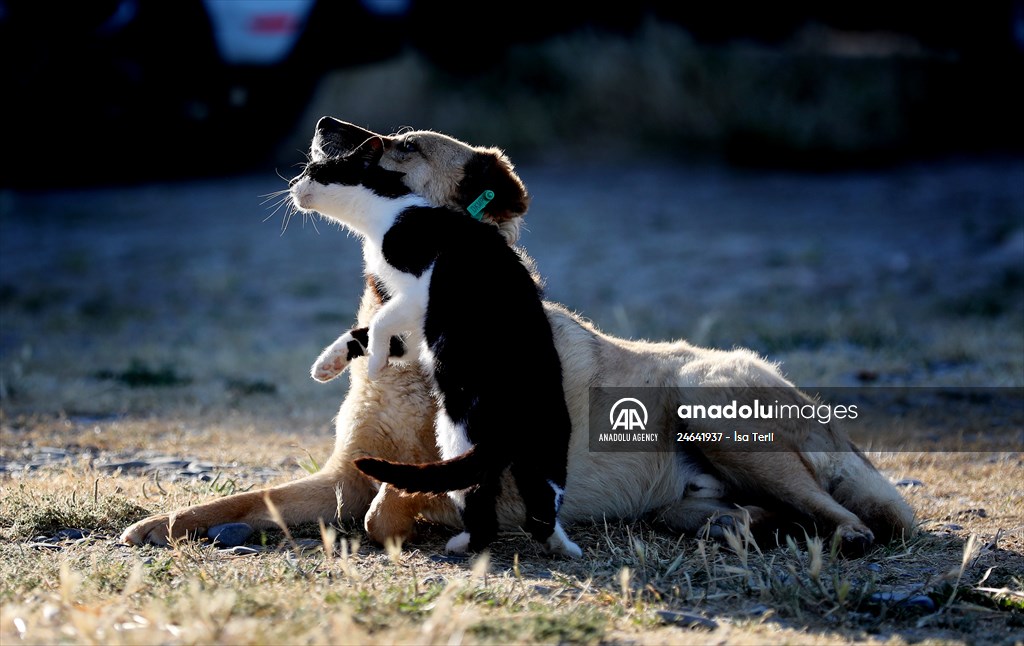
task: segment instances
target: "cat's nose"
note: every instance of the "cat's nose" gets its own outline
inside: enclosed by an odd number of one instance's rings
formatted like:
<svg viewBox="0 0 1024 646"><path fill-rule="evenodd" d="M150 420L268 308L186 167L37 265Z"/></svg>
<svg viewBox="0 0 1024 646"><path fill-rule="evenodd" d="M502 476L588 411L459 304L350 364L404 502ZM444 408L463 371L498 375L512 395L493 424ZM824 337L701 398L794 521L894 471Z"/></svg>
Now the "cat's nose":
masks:
<svg viewBox="0 0 1024 646"><path fill-rule="evenodd" d="M299 175L289 180L288 185L290 187L294 186L301 178L303 176Z"/></svg>

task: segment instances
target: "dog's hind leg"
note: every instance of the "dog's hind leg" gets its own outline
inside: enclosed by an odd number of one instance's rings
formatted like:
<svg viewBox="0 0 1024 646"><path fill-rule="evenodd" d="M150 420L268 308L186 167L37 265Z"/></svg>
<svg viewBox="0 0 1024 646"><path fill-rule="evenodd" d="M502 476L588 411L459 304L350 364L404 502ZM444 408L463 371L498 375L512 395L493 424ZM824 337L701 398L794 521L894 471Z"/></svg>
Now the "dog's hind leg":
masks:
<svg viewBox="0 0 1024 646"><path fill-rule="evenodd" d="M365 515L364 524L365 530L371 539L380 544L385 544L390 540L404 542L415 536L416 521L422 516L430 521L456 527L462 524L460 515L454 503L448 496L427 494L409 494L383 482Z"/></svg>
<svg viewBox="0 0 1024 646"><path fill-rule="evenodd" d="M840 537L844 551L861 552L875 541L875 536L866 524L854 513L842 505L826 491L812 473L811 466L817 455L812 453L805 457L796 452L782 451L758 453L757 452L729 452L729 470L739 482L747 482L747 487L755 489L774 498L784 507L806 516L816 523L833 530ZM826 459L833 454L816 454Z"/></svg>
<svg viewBox="0 0 1024 646"><path fill-rule="evenodd" d="M861 518L879 540L886 542L909 538L914 530L914 512L892 484L886 480L859 450L853 449L842 454L830 486L830 494L838 502Z"/></svg>

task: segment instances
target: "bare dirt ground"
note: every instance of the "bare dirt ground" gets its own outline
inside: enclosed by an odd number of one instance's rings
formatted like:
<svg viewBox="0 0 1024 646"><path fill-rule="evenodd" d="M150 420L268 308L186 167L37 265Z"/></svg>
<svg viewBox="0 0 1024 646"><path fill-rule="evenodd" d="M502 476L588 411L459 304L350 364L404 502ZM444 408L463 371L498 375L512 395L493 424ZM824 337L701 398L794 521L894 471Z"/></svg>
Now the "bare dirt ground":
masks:
<svg viewBox="0 0 1024 646"><path fill-rule="evenodd" d="M362 284L359 242L330 225L294 219L285 230L260 197L285 187L284 180L268 175L73 191L0 193L0 483L4 499L0 528L9 540L0 631L4 639L86 641L102 637L95 625L78 621L68 576L18 548L59 528L25 522L22 506L103 494L142 506L90 528L101 541L62 549L74 567L88 569L85 549L146 556L165 564L158 580L187 580L188 568L112 545L118 523L246 486L292 479L328 456L332 442L331 421L347 383L320 386L307 377L311 360L352 321ZM547 296L587 316L607 332L638 338L681 338L716 347L748 346L779 362L789 378L801 386L1024 386L1024 161L991 159L937 162L877 171L813 175L659 163L573 167L551 164L518 168L534 198L522 241L547 279ZM440 593L445 578L473 581L468 568L432 560L444 538L427 539L401 568L364 541L350 566L371 575L412 567L410 597L473 609L474 617L438 633L427 608L356 624L363 632L406 641L455 639L506 641L752 641L939 640L1020 643L1024 572L1024 462L1018 425L997 450L871 454L886 475L898 482L921 518L925 541L836 566L841 576L818 590L805 552L792 576L790 599L749 578L742 586L723 583L750 564L710 558L724 567L700 581L706 546L622 526L576 530L592 543L589 573L569 564L543 561L519 571L520 542L497 547L491 571L514 572L527 591L487 595L463 589L454 601ZM923 611L870 610L871 594L903 585L933 599ZM248 626L285 621L270 599L234 608ZM175 633L149 626L156 641L252 641L234 633ZM718 618L718 627L697 634L671 614L684 606ZM935 447L960 449L964 428L949 421ZM345 596L353 618L368 613L367 588L357 586L355 601ZM766 549L756 572L772 573L786 558ZM135 608L141 591L122 582L114 591ZM862 589L854 607L841 588L846 576ZM949 573L957 570L967 593L951 596ZM212 573L208 560L191 555L201 580ZM507 616L486 614L491 607L512 608ZM101 600L104 583L86 585ZM520 632L496 628L502 620Z"/></svg>

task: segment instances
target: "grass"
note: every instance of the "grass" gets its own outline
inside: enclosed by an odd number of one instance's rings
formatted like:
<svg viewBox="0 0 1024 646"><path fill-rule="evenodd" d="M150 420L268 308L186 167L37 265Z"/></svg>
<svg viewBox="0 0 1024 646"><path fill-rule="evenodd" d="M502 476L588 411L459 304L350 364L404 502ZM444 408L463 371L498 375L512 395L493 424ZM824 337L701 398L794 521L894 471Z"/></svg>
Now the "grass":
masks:
<svg viewBox="0 0 1024 646"><path fill-rule="evenodd" d="M892 479L911 475L924 485L903 490L919 513L922 532L908 541L875 549L861 558L843 558L828 541L783 539L758 543L742 526L722 543L675 536L655 523L610 522L573 526L569 532L586 553L579 561L549 559L522 536L502 536L489 553L468 559L441 556L448 529L428 527L416 542L399 548L370 545L360 527L306 525L252 539L268 548L244 557L197 541L181 541L168 548L131 548L115 543L120 529L142 516L229 492L217 483L183 479L155 482L152 476L98 471L86 460L46 467L0 482L0 605L0 638L6 643L367 643L600 643L604 642L679 643L720 641L812 643L858 641L899 643L927 638L938 641L1011 642L1024 625L1024 507L1020 489L1021 455L1010 453L891 453L872 456ZM316 464L311 452L292 446L288 480ZM224 457L197 437L184 439L181 449L213 462ZM7 422L3 446L35 438L29 430L16 434ZM84 537L38 542L66 528L84 529ZM131 423L108 422L108 433L131 432ZM234 473L241 486L258 484ZM245 432L233 431L233 439L242 445Z"/></svg>

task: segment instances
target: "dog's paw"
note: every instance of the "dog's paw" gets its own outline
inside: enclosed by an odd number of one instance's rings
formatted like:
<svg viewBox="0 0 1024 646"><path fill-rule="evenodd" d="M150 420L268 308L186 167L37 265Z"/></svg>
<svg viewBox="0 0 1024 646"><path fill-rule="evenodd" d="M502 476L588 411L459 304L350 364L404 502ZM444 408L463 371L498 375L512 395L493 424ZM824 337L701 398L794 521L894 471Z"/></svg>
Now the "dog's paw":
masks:
<svg viewBox="0 0 1024 646"><path fill-rule="evenodd" d="M183 519L176 518L169 514L158 514L144 519L135 523L123 531L118 540L122 543L137 546L148 544L163 546L169 545L173 540L190 536L195 537L205 533L205 528L198 527L190 524Z"/></svg>
<svg viewBox="0 0 1024 646"><path fill-rule="evenodd" d="M713 540L720 541L725 539L726 532L738 533L740 521L732 512L724 512L710 519L706 527L706 536Z"/></svg>
<svg viewBox="0 0 1024 646"><path fill-rule="evenodd" d="M462 532L455 536L448 541L445 547L445 552L451 554L464 555L469 551L470 539L470 534L467 532Z"/></svg>
<svg viewBox="0 0 1024 646"><path fill-rule="evenodd" d="M873 532L864 525L844 524L836 528L836 535L840 543L840 550L844 555L857 556L865 553L875 540Z"/></svg>
<svg viewBox="0 0 1024 646"><path fill-rule="evenodd" d="M360 335L357 329L344 334L324 350L314 363L311 369L311 377L318 382L325 383L335 378L344 371L352 360L366 354L365 339L365 334Z"/></svg>

